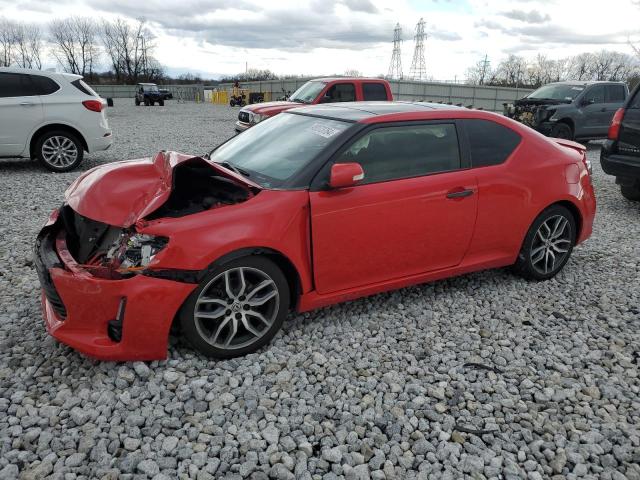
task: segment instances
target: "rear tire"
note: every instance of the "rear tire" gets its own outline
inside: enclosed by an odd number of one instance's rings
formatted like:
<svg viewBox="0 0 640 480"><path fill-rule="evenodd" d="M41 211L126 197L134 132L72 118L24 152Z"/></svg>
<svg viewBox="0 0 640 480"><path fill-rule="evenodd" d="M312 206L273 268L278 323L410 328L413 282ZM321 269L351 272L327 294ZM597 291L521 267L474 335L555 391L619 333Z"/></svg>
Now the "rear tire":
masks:
<svg viewBox="0 0 640 480"><path fill-rule="evenodd" d="M514 271L525 278L538 281L550 279L562 269L570 257L576 240L576 221L572 214L566 207L559 205L553 205L542 212L535 220L531 226L525 238L516 262L513 267Z"/></svg>
<svg viewBox="0 0 640 480"><path fill-rule="evenodd" d="M55 172L64 172L69 171L75 168L82 162L84 153L81 141L74 135L64 130L55 130L46 133L39 137L35 146L35 153L37 158L44 167Z"/></svg>
<svg viewBox="0 0 640 480"><path fill-rule="evenodd" d="M207 356L217 358L230 358L252 353L268 343L280 329L289 309L290 301L290 292L287 280L278 266L266 257L250 256L240 258L214 268L202 281L197 289L192 292L181 308L178 315L184 337L196 350Z"/></svg>
<svg viewBox="0 0 640 480"><path fill-rule="evenodd" d="M164 106L164 100L161 100L158 102L159 106Z"/></svg>
<svg viewBox="0 0 640 480"><path fill-rule="evenodd" d="M640 201L640 181L636 181L633 185L620 185L621 193L626 199L633 201Z"/></svg>
<svg viewBox="0 0 640 480"><path fill-rule="evenodd" d="M145 106L149 106L150 104L149 100L148 99L144 99L144 104Z"/></svg>
<svg viewBox="0 0 640 480"><path fill-rule="evenodd" d="M564 123L557 123L552 128L550 136L556 138L571 140L574 140L573 132L571 128L568 124Z"/></svg>
<svg viewBox="0 0 640 480"><path fill-rule="evenodd" d="M135 101L135 105L138 106L140 105L140 102L136 97Z"/></svg>

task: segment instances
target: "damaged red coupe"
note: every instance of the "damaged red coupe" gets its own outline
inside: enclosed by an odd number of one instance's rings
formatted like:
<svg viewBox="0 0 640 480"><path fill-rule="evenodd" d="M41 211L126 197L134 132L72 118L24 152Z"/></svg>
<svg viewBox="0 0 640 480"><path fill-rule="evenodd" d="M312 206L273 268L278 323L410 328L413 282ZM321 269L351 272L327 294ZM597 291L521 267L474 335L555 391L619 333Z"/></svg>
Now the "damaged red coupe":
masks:
<svg viewBox="0 0 640 480"><path fill-rule="evenodd" d="M207 356L226 358L253 352L273 339L289 310L304 311L392 289L489 268L509 266L529 279L550 279L564 267L575 245L590 237L596 206L584 147L571 141L550 139L507 118L490 113L428 104L391 102L313 106L292 110L260 123L201 158L163 151L153 158L113 163L86 172L69 187L64 205L53 213L37 239L35 260L42 288L42 302L46 327L56 339L90 356L109 360L158 359L166 357L169 331L174 324L193 347Z"/></svg>

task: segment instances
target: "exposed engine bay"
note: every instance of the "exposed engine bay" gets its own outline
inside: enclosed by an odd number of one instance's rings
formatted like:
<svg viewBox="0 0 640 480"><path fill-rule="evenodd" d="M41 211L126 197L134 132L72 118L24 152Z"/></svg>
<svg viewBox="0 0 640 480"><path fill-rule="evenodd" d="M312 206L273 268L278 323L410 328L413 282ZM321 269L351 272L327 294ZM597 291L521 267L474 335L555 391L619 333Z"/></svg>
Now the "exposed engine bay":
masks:
<svg viewBox="0 0 640 480"><path fill-rule="evenodd" d="M536 129L541 123L547 121L552 117L556 110L556 106L565 102L549 99L536 99L525 98L517 100L512 104L503 103L503 111L504 115L532 128Z"/></svg>
<svg viewBox="0 0 640 480"><path fill-rule="evenodd" d="M98 277L114 279L125 278L143 271L151 261L168 243L168 238L142 234L137 231L135 224L125 228L111 225L90 219L76 212L66 204L60 211L60 218L67 248L72 257L79 265ZM198 159L197 161L180 163L173 171L172 188L169 197L162 205L142 220L149 221L165 218L176 218L243 202L254 196L253 192L246 186L218 174L217 170Z"/></svg>

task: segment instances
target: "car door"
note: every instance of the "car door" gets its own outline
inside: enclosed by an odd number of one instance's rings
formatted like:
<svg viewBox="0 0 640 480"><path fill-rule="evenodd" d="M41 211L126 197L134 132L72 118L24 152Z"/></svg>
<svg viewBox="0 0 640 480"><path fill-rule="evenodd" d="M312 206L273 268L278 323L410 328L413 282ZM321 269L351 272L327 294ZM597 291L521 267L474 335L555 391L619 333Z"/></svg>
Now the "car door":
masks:
<svg viewBox="0 0 640 480"><path fill-rule="evenodd" d="M465 161L461 160L456 123L451 121L442 123L405 124L374 127L351 142L333 159L335 163L358 162L364 170L364 182L354 187L310 192L312 244L315 286L320 294L350 289L458 265L464 257L472 237L477 210L477 184L473 171L465 169Z"/></svg>
<svg viewBox="0 0 640 480"><path fill-rule="evenodd" d="M589 87L585 92L583 97L580 102L582 115L582 128L576 127L576 136L590 137L605 136L610 120L606 112L605 97L605 86L602 84L596 84Z"/></svg>
<svg viewBox="0 0 640 480"><path fill-rule="evenodd" d="M36 93L35 88L29 75L9 72L0 72L0 157L20 156L27 149L27 140L35 128L43 121L43 111L40 97Z"/></svg>

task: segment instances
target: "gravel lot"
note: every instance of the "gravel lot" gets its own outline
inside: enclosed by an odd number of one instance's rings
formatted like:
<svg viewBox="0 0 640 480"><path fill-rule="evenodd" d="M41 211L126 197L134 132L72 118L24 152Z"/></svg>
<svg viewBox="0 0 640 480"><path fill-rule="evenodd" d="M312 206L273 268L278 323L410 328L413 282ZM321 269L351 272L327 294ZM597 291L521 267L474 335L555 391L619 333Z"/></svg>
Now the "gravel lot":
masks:
<svg viewBox="0 0 640 480"><path fill-rule="evenodd" d="M0 372L0 478L113 479L229 478L332 479L541 478L640 479L640 241L640 204L623 200L613 180L599 170L599 145L590 144L589 155L593 163L599 208L593 238L576 250L566 269L551 282L529 283L502 271L489 271L384 294L290 318L271 346L260 353L229 361L207 361L173 338L168 361L121 364L88 360L46 335L40 314L38 281L30 257L35 234L51 210L62 202L64 188L80 173L52 174L27 161L0 161ZM109 113L116 143L109 151L89 156L83 169L111 161L149 155L162 148L201 153L231 135L237 110L209 105L167 103L166 107L138 108L121 99Z"/></svg>

